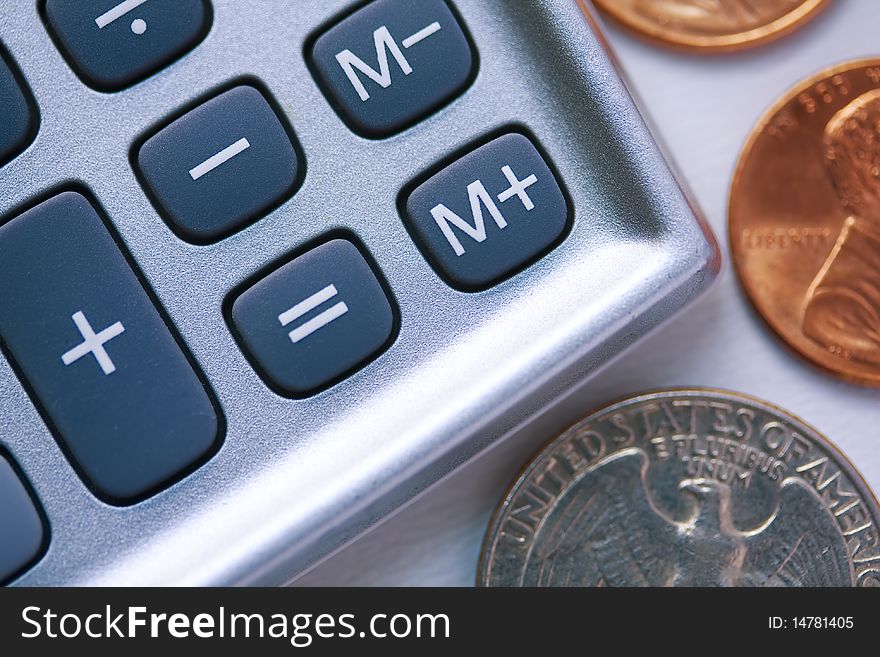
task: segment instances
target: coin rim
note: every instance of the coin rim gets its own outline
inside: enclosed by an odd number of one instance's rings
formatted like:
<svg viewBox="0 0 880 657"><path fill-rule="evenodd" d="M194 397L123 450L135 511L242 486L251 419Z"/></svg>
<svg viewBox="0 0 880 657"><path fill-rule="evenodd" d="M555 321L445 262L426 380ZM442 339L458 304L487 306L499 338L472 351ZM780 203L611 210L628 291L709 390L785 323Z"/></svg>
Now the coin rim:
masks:
<svg viewBox="0 0 880 657"><path fill-rule="evenodd" d="M830 0L808 0L797 8L777 19L762 26L741 32L719 36L689 36L676 32L665 31L648 21L641 23L631 19L632 14L620 10L620 6L615 4L614 0L593 0L603 13L629 30L653 43L668 46L678 50L718 53L733 52L766 44L789 34L800 26L812 20L830 5Z"/></svg>
<svg viewBox="0 0 880 657"><path fill-rule="evenodd" d="M826 449L854 484L872 515L872 522L880 517L880 501L856 466L837 444L801 417L777 405L755 396L722 388L666 387L646 391L613 400L595 408L548 442L537 449L512 479L494 510L482 540L476 571L475 585L480 588L489 587L487 581L490 570L488 555L493 541L501 524L502 516L510 504L514 495L530 475L544 455L566 439L581 426L593 421L597 416L606 414L622 407L636 405L652 399L663 399L675 397L711 397L729 401L733 398L763 409L786 419L808 436L813 434L823 441Z"/></svg>
<svg viewBox="0 0 880 657"><path fill-rule="evenodd" d="M772 319L772 308L765 313L759 305L755 295L756 285L751 283L744 275L746 268L739 262L743 251L737 246L738 240L733 231L732 216L738 209L738 190L741 185L746 163L759 139L763 136L768 126L776 115L795 98L820 82L845 72L862 67L873 66L880 67L880 56L876 56L845 61L826 68L794 84L774 101L761 115L752 128L750 134L742 147L729 185L727 211L727 233L730 256L740 287L749 303L764 325L769 328L788 350L822 373L830 375L847 383L870 387L880 387L880 371L876 374L844 372L818 361L812 354L789 339L781 324L777 325Z"/></svg>

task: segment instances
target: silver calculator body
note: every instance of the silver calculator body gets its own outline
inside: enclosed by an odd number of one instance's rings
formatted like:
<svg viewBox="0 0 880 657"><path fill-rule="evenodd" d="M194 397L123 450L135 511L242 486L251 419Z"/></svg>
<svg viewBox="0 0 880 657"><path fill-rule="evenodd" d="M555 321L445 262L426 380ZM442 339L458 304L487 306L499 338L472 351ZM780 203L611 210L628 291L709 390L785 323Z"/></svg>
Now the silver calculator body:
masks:
<svg viewBox="0 0 880 657"><path fill-rule="evenodd" d="M617 354L691 301L715 277L719 266L717 247L664 160L615 69L588 8L573 0L449 0L476 54L473 73L460 94L387 138L360 134L330 101L308 57L316 36L369 3L334 0L212 1L210 29L192 49L145 80L111 93L85 84L48 32L37 0L0 7L0 40L32 92L40 117L35 139L23 152L0 168L0 218L13 221L19 209L55 189L84 189L99 204L210 391L223 418L217 449L195 468L136 503L118 505L95 494L74 467L44 415L52 400L35 400L7 356L0 358L0 441L31 488L47 524L46 544L39 558L12 582L21 585L283 584L384 517L477 453L538 415ZM188 241L172 230L134 170L133 147L174 115L236 80L257 80L295 134L306 164L300 185L290 197L239 231L207 244ZM354 237L379 270L394 307L395 329L385 349L353 372L310 395L286 395L268 383L229 324L230 294L308 245L339 234ZM538 144L570 204L569 223L558 241L517 271L480 289L463 289L442 276L403 219L405 191L497 133L525 133ZM391 57L392 88L400 63Z"/></svg>

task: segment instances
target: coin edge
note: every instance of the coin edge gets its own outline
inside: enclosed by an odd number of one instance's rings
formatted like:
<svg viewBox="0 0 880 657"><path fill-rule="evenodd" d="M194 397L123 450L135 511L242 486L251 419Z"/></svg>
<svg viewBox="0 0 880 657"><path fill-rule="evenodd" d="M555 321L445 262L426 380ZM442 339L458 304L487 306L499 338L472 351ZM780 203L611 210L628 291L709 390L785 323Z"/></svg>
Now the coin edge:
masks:
<svg viewBox="0 0 880 657"><path fill-rule="evenodd" d="M732 53L768 44L788 35L800 27L812 21L831 5L830 0L809 0L794 10L775 20L760 27L723 36L711 37L688 37L676 33L676 37L670 38L668 32L664 32L661 28L651 29L628 19L629 14L621 13L610 0L592 0L602 13L629 31L653 44L658 44L680 52L716 54Z"/></svg>

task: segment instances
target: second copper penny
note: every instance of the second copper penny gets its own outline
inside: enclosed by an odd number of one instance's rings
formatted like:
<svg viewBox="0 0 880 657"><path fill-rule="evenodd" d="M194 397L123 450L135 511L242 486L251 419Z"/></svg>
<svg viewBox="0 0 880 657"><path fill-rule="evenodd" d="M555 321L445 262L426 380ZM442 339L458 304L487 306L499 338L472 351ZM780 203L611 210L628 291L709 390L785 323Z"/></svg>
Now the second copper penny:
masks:
<svg viewBox="0 0 880 657"><path fill-rule="evenodd" d="M596 4L618 21L648 37L675 46L705 50L734 50L762 43L785 34L813 16L827 5L828 0L596 0Z"/></svg>
<svg viewBox="0 0 880 657"><path fill-rule="evenodd" d="M856 61L829 69L790 90L758 123L741 156L732 185L729 210L729 230L733 260L747 294L769 325L794 349L827 370L849 380L880 386L880 59Z"/></svg>

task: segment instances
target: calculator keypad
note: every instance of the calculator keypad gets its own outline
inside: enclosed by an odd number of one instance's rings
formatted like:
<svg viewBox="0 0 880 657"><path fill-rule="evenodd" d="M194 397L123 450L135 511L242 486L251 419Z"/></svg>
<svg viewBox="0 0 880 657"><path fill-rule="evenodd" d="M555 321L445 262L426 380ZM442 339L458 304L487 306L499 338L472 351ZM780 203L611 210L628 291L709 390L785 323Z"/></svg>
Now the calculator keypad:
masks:
<svg viewBox="0 0 880 657"><path fill-rule="evenodd" d="M10 361L75 470L95 495L114 506L142 501L194 469L219 447L225 423L206 382L201 378L88 192L61 192L0 225L0 340ZM207 100L179 97L174 103L194 105L177 116L153 116L163 127L137 126L146 133L129 145L134 173L169 228L185 242L207 246L232 235L289 201L307 177L305 155L281 107L256 78L233 77L212 90ZM403 319L380 269L392 263L373 260L347 226L329 226L323 242L293 253L284 262L229 291L224 309L229 331L268 387L286 398L316 395L366 367L390 348ZM559 242L570 224L571 209L553 170L532 138L511 130L409 185L401 196L400 216L378 216L375 221L402 221L428 261L450 286L468 292L485 289L516 273ZM476 78L477 52L451 4L445 0L372 0L306 40L305 55L312 79L349 128L363 137L380 138L397 134L453 101ZM100 91L118 91L145 79L193 48L207 35L214 15L208 0L43 0L42 16L57 46L84 83ZM0 454L0 535L11 527L18 541L0 545L0 582L31 564L46 541L41 513L15 468ZM33 100L0 47L0 165L21 153L39 121ZM347 185L354 174L316 166L316 179ZM325 103L320 95L303 93L304 102ZM296 217L296 221L328 221L321 215ZM124 109L123 100L91 93ZM389 204L401 190L387 189Z"/></svg>

